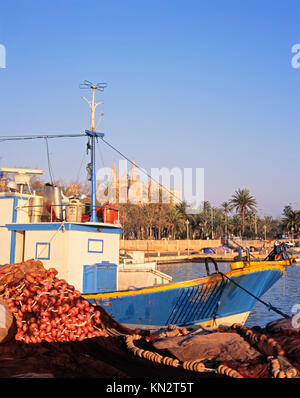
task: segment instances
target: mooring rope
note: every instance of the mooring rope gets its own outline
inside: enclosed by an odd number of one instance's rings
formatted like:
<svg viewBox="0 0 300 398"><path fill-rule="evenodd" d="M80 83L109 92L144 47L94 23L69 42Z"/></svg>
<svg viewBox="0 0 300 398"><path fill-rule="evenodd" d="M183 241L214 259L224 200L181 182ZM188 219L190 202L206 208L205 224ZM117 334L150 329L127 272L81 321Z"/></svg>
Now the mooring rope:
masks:
<svg viewBox="0 0 300 398"><path fill-rule="evenodd" d="M215 367L207 367L205 363L205 358L201 358L192 360L186 360L182 361L178 359L162 355L158 353L140 348L135 345L135 341L140 340L144 337L139 334L134 334L128 335L109 328L106 330L111 337L120 337L124 338L127 349L135 356L160 364L195 372L211 372L234 378L241 378L246 377L237 370L224 363L217 363ZM240 324L232 324L231 329L236 331L240 336L263 355L268 355L266 359L269 364L269 371L272 378L292 378L297 377L298 371L284 358L285 352L277 341L271 338L266 335L248 328ZM168 325L166 331L159 334L158 337L161 338L178 336L182 335L179 327L174 325ZM204 328L201 326L199 330L203 332ZM266 346L258 346L262 344L263 342Z"/></svg>
<svg viewBox="0 0 300 398"><path fill-rule="evenodd" d="M231 278L219 271L218 273L223 277L227 278L228 280L244 291L254 298L258 301L265 305L268 309L273 311L277 313L285 318L290 318L290 316L284 313L269 303L267 303L249 291L240 285Z"/></svg>
<svg viewBox="0 0 300 398"><path fill-rule="evenodd" d="M125 341L127 349L135 356L160 364L172 367L179 368L186 370L200 373L205 372L211 372L225 375L230 377L237 378L242 378L241 374L237 371L227 366L221 364L216 368L207 368L204 363L202 359L189 360L181 361L175 358L164 356L152 351L142 349L137 347L134 343L137 339L138 340L142 339L142 336L138 334L131 335L125 335ZM171 332L177 331L176 335L180 335L180 329L174 325L168 325L168 330L166 333L162 333L159 337L171 337L167 335Z"/></svg>

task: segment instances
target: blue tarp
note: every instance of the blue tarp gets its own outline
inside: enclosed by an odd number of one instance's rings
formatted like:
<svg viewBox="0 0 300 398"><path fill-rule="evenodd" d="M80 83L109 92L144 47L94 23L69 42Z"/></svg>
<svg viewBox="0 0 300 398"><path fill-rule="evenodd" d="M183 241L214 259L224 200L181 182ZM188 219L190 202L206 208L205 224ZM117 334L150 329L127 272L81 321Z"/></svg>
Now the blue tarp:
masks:
<svg viewBox="0 0 300 398"><path fill-rule="evenodd" d="M211 254L209 253L215 254L215 250L212 248L205 248L204 251L205 254Z"/></svg>

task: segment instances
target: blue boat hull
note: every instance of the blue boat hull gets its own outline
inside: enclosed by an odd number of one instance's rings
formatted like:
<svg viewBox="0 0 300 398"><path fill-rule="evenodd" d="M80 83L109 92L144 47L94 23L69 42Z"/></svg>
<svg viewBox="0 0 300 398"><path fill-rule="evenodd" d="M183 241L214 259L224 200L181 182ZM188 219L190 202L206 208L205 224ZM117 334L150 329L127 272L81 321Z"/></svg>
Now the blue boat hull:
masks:
<svg viewBox="0 0 300 398"><path fill-rule="evenodd" d="M245 320L257 300L239 287L220 275L215 274L201 279L163 286L141 289L134 291L107 293L85 296L89 302L100 305L118 322L126 325L155 326L165 326L169 324L174 324L180 326L187 326L196 324L219 325L223 319L238 320L237 315L241 314ZM259 298L279 280L282 274L280 267L242 273L234 273L230 276L233 281Z"/></svg>

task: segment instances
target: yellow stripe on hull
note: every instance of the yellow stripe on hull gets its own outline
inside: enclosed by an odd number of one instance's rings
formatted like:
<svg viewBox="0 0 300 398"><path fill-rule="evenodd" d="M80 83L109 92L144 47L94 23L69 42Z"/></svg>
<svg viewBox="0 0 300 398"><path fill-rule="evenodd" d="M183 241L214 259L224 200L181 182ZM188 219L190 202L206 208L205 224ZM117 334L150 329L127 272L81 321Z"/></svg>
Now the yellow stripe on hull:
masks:
<svg viewBox="0 0 300 398"><path fill-rule="evenodd" d="M142 288L136 290L116 291L112 292L102 293L82 294L87 299L94 299L99 300L107 298L127 296L128 295L133 296L141 294L161 291L165 291L169 289L173 289L192 286L199 284L213 284L223 278L219 273L215 273L215 274L197 279L155 286ZM281 261L274 261L240 262L236 262L231 264L231 271L225 274L230 277L241 275L253 272L266 270L271 269L277 269L283 272L285 267L291 264L289 260L283 260Z"/></svg>
<svg viewBox="0 0 300 398"><path fill-rule="evenodd" d="M206 327L215 328L225 326L230 326L235 323L238 323L243 325L246 321L250 313L250 311L242 313L233 315L220 318L218 318L197 324L198 325Z"/></svg>
<svg viewBox="0 0 300 398"><path fill-rule="evenodd" d="M243 325L246 321L249 315L250 315L250 311L249 311L238 314L236 314L219 318L209 320L204 322L196 323L192 326L202 326L213 330L219 327L229 327L233 325L234 323L238 323ZM123 325L133 329L137 328L150 329L155 329L162 328L162 325L151 325L131 324L125 324Z"/></svg>

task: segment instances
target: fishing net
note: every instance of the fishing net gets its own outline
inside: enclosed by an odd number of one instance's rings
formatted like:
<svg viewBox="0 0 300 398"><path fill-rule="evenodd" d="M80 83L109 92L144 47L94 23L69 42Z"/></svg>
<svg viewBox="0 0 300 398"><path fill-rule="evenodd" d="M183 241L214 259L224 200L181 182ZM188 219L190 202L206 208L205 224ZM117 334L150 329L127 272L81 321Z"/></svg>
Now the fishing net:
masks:
<svg viewBox="0 0 300 398"><path fill-rule="evenodd" d="M265 328L255 327L249 328L236 323L229 328L220 328L210 331L192 328L181 328L169 325L167 329L150 331L129 329L116 321L100 306L91 306L72 285L57 277L57 271L53 268L45 269L40 261L30 260L19 264L0 266L0 357L1 377L102 377L167 377L209 377L286 378L299 377L300 365L300 329L293 327L292 319L279 319L268 324Z"/></svg>
<svg viewBox="0 0 300 398"><path fill-rule="evenodd" d="M167 350L169 355L173 355L182 361L193 360L197 359L202 360L221 362L225 361L238 360L245 362L253 359L259 356L261 354L249 345L242 337L235 333L227 333L212 333L201 335L196 335L178 336L173 338L163 339L153 344L154 348L158 350Z"/></svg>
<svg viewBox="0 0 300 398"><path fill-rule="evenodd" d="M0 289L3 317L0 346L0 358L1 378L14 377L23 378L68 378L93 377L98 378L125 377L142 377L146 373L150 376L159 376L163 374L167 376L188 375L185 370L157 367L147 361L132 356L125 347L122 335L127 336L135 332L117 322L100 306L91 306L80 294L76 289L64 280L57 278L57 271L53 268L45 269L40 261L29 260L18 264L0 266ZM119 335L112 336L108 331L113 331Z"/></svg>

